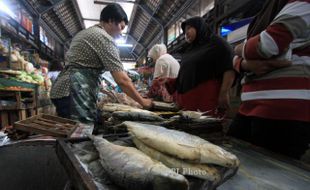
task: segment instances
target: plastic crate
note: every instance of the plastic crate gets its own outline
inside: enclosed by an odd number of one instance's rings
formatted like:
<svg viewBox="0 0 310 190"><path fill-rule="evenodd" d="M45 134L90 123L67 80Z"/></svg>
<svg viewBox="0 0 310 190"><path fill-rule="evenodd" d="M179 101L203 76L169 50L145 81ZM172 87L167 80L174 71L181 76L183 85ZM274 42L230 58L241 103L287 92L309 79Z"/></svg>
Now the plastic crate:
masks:
<svg viewBox="0 0 310 190"><path fill-rule="evenodd" d="M37 84L33 84L19 81L3 78L0 78L0 86L4 87L17 86L21 87L26 88L36 89L38 86Z"/></svg>

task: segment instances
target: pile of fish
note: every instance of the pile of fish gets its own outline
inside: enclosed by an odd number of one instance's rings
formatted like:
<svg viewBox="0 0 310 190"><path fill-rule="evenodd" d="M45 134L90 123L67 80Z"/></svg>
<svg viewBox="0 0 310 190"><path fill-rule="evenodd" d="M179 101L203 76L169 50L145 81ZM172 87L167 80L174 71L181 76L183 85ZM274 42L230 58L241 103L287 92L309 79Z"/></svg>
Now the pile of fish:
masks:
<svg viewBox="0 0 310 190"><path fill-rule="evenodd" d="M164 154L193 163L198 164L212 164L230 168L234 168L239 166L239 161L237 157L218 146L215 145L197 136L192 135L181 131L173 130L158 126L126 121L123 123L127 128L133 137L135 143L135 139L136 139L142 142L146 146L150 147Z"/></svg>
<svg viewBox="0 0 310 190"><path fill-rule="evenodd" d="M108 112L112 113L112 117L119 120L126 121L124 120L135 121L163 121L164 119L155 113L150 111L138 108L136 108L126 105L114 103L108 103L106 104L105 104L101 107L102 111Z"/></svg>
<svg viewBox="0 0 310 190"><path fill-rule="evenodd" d="M99 152L100 160L102 166L109 176L111 180L113 180L115 184L127 189L139 189L168 190L170 189L187 190L189 186L188 182L184 176L177 173L173 171L164 165L162 163L152 159L151 158L135 148L116 145L100 137L92 137L94 144Z"/></svg>
<svg viewBox="0 0 310 190"><path fill-rule="evenodd" d="M114 182L124 188L129 189L189 189L189 181L183 176L190 176L214 183L221 181L223 176L219 169L223 167L236 170L240 163L237 157L218 146L196 136L182 132L168 129L158 126L126 121L123 124L131 134L135 147L127 147L114 144L100 137L91 137L99 153L101 163L104 169Z"/></svg>
<svg viewBox="0 0 310 190"><path fill-rule="evenodd" d="M120 121L138 121L161 122L165 122L167 124L175 122L196 123L206 124L207 123L220 123L222 120L222 118L215 118L210 116L204 115L208 112L185 111L173 112L174 111L164 112L154 112L134 107L127 105L115 103L108 103L101 105L101 110L106 113L110 113L113 118ZM171 104L164 103L158 102L154 102L157 108L161 108L162 110L177 109ZM167 119L167 115L174 116ZM165 119L160 116L166 116Z"/></svg>

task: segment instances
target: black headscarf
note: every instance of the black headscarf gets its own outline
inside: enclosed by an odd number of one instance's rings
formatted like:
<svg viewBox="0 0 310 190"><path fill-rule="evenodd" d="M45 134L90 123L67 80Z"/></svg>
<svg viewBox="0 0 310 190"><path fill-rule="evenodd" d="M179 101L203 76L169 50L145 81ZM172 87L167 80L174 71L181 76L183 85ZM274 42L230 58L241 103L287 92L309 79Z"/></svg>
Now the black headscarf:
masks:
<svg viewBox="0 0 310 190"><path fill-rule="evenodd" d="M263 7L259 13L256 16L249 26L247 34L247 38L252 37L260 33L268 27L272 21L281 10L288 2L288 0L267 0L263 6Z"/></svg>
<svg viewBox="0 0 310 190"><path fill-rule="evenodd" d="M192 44L194 45L195 44L203 43L207 40L211 38L214 34L211 29L201 17L194 17L184 21L181 25L181 27L183 31L184 34L185 32L185 27L187 26L191 26L195 28L197 33L196 36L196 37Z"/></svg>
<svg viewBox="0 0 310 190"><path fill-rule="evenodd" d="M184 93L194 88L204 81L215 79L221 80L222 76L225 71L233 69L232 64L233 53L232 49L228 43L224 40L213 33L207 23L200 17L193 17L183 22L181 26L184 32L187 25L194 27L196 30L196 38L185 51L185 52L182 56L180 71L179 72L176 83L176 88L179 93Z"/></svg>

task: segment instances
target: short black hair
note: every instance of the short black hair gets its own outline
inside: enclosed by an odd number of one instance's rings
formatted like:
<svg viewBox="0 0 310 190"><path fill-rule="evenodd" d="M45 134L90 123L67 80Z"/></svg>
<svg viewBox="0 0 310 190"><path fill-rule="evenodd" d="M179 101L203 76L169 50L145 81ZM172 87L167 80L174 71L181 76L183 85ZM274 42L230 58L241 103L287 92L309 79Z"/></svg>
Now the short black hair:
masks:
<svg viewBox="0 0 310 190"><path fill-rule="evenodd" d="M119 23L122 21L124 21L127 26L128 22L128 19L126 14L122 7L119 4L115 3L111 3L106 6L106 8L105 6L101 12L100 17L100 21L108 22L110 21L114 22Z"/></svg>

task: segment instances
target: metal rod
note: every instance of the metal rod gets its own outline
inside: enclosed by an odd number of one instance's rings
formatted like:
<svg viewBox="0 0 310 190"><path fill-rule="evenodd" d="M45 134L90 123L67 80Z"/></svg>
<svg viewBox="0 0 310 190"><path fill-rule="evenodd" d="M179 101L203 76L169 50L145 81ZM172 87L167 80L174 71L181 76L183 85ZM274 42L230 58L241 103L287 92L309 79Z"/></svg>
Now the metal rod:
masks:
<svg viewBox="0 0 310 190"><path fill-rule="evenodd" d="M82 18L83 20L94 21L98 21L99 23L100 19L86 18Z"/></svg>
<svg viewBox="0 0 310 190"><path fill-rule="evenodd" d="M67 0L61 0L57 2L51 6L40 12L39 13L40 15L44 14L55 7L56 6L66 1Z"/></svg>
<svg viewBox="0 0 310 190"><path fill-rule="evenodd" d="M134 37L129 34L127 34L127 37L129 37L134 40L136 44L139 44L145 49L144 45L138 42ZM137 61L136 57L137 58L138 57L133 51L133 49L131 49L130 54L136 55L134 56Z"/></svg>
<svg viewBox="0 0 310 190"><path fill-rule="evenodd" d="M39 18L39 22L40 24L44 29L45 30L51 35L52 35L52 36L54 39L62 44L64 44L64 40L63 39L62 40L60 36L51 30L51 29L47 24L42 18Z"/></svg>
<svg viewBox="0 0 310 190"><path fill-rule="evenodd" d="M153 17L154 15L158 10L163 1L164 0L161 0L156 9L153 13L154 14L151 14L140 5L138 4L136 5L149 15L151 19L150 20L152 19L157 23L160 25L161 29L161 34L164 30L164 28L162 24L162 23ZM141 38L145 32L147 27L148 26L150 22L149 22L147 26L146 25L145 29L141 35L138 40L139 43L141 39ZM133 52L136 47L135 45L133 49L132 50Z"/></svg>
<svg viewBox="0 0 310 190"><path fill-rule="evenodd" d="M116 2L124 3L128 3L137 4L137 2L129 0L125 1L127 0L113 0L115 1L111 0L107 0L103 1L94 0L94 4L100 4L105 5L111 3L118 3Z"/></svg>
<svg viewBox="0 0 310 190"><path fill-rule="evenodd" d="M180 19L180 16L194 4L197 0L187 0L175 15L166 23L164 27L166 28L167 26L171 25L171 23L176 21L179 17Z"/></svg>

